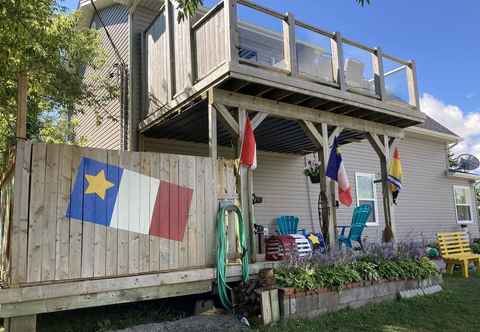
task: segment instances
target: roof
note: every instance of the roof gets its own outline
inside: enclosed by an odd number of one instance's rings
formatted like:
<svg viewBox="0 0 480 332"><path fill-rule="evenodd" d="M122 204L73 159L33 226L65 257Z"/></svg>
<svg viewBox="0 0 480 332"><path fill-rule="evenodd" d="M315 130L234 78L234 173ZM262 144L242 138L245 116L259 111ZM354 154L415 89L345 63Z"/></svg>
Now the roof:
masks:
<svg viewBox="0 0 480 332"><path fill-rule="evenodd" d="M442 125L432 118L429 116L427 114L424 123L417 125L416 127L422 128L428 130L434 131L445 134L459 137L459 136L444 126Z"/></svg>

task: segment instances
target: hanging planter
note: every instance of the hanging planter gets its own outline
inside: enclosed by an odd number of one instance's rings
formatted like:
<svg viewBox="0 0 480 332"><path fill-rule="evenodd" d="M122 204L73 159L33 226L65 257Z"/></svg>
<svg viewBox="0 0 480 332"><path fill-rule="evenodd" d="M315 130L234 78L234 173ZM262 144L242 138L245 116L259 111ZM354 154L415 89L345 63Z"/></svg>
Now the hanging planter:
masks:
<svg viewBox="0 0 480 332"><path fill-rule="evenodd" d="M309 178L310 176L310 180L312 184L315 184L320 183L320 176L318 175L310 175Z"/></svg>
<svg viewBox="0 0 480 332"><path fill-rule="evenodd" d="M306 166L304 170L304 175L309 177L312 184L320 183L320 169L321 165L317 162L314 162L310 161L309 160L307 168Z"/></svg>

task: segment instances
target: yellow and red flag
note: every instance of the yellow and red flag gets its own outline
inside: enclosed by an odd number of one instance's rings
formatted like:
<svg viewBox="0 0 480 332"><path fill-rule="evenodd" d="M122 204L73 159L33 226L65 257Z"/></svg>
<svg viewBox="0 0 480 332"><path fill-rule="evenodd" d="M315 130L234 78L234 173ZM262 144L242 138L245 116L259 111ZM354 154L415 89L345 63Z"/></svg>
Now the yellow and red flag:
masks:
<svg viewBox="0 0 480 332"><path fill-rule="evenodd" d="M402 188L402 178L403 172L399 153L398 148L395 148L392 160L390 164L388 178L389 187L393 197L393 201L396 205L397 198L399 193Z"/></svg>

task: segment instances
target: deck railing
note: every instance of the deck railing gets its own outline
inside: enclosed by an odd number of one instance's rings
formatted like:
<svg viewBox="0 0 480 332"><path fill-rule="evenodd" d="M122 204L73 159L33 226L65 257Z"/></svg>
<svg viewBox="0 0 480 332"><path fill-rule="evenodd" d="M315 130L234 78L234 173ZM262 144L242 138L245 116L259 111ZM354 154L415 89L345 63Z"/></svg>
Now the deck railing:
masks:
<svg viewBox="0 0 480 332"><path fill-rule="evenodd" d="M414 61L408 61L383 53L380 48L372 48L344 37L338 32L330 32L298 20L291 13L283 14L246 0L225 0L219 3L194 24L193 31L196 53L196 77L198 81L222 63L227 62L264 68L325 85L333 86L341 90L368 96L386 101L409 104L417 109L419 101ZM268 47L255 47L258 38L268 43Z"/></svg>

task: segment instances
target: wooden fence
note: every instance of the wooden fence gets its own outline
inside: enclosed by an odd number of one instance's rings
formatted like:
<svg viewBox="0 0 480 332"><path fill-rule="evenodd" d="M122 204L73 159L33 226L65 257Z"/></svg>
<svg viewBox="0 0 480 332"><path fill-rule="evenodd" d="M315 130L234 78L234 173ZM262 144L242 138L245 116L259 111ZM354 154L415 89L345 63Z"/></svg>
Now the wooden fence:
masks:
<svg viewBox="0 0 480 332"><path fill-rule="evenodd" d="M212 158L142 152L121 152L62 145L33 144L20 142L17 148L17 163L15 171L15 197L10 247L12 284L32 283L59 280L127 275L170 270L178 270L212 265L215 257L215 217L217 202L217 191L226 191L216 186L215 179L220 172L214 173Z"/></svg>
<svg viewBox="0 0 480 332"><path fill-rule="evenodd" d="M9 236L9 231L11 223L13 211L13 187L14 183L13 168L8 166L3 174L0 174L0 286L6 283L8 278L9 264L8 257L9 253L7 244Z"/></svg>

